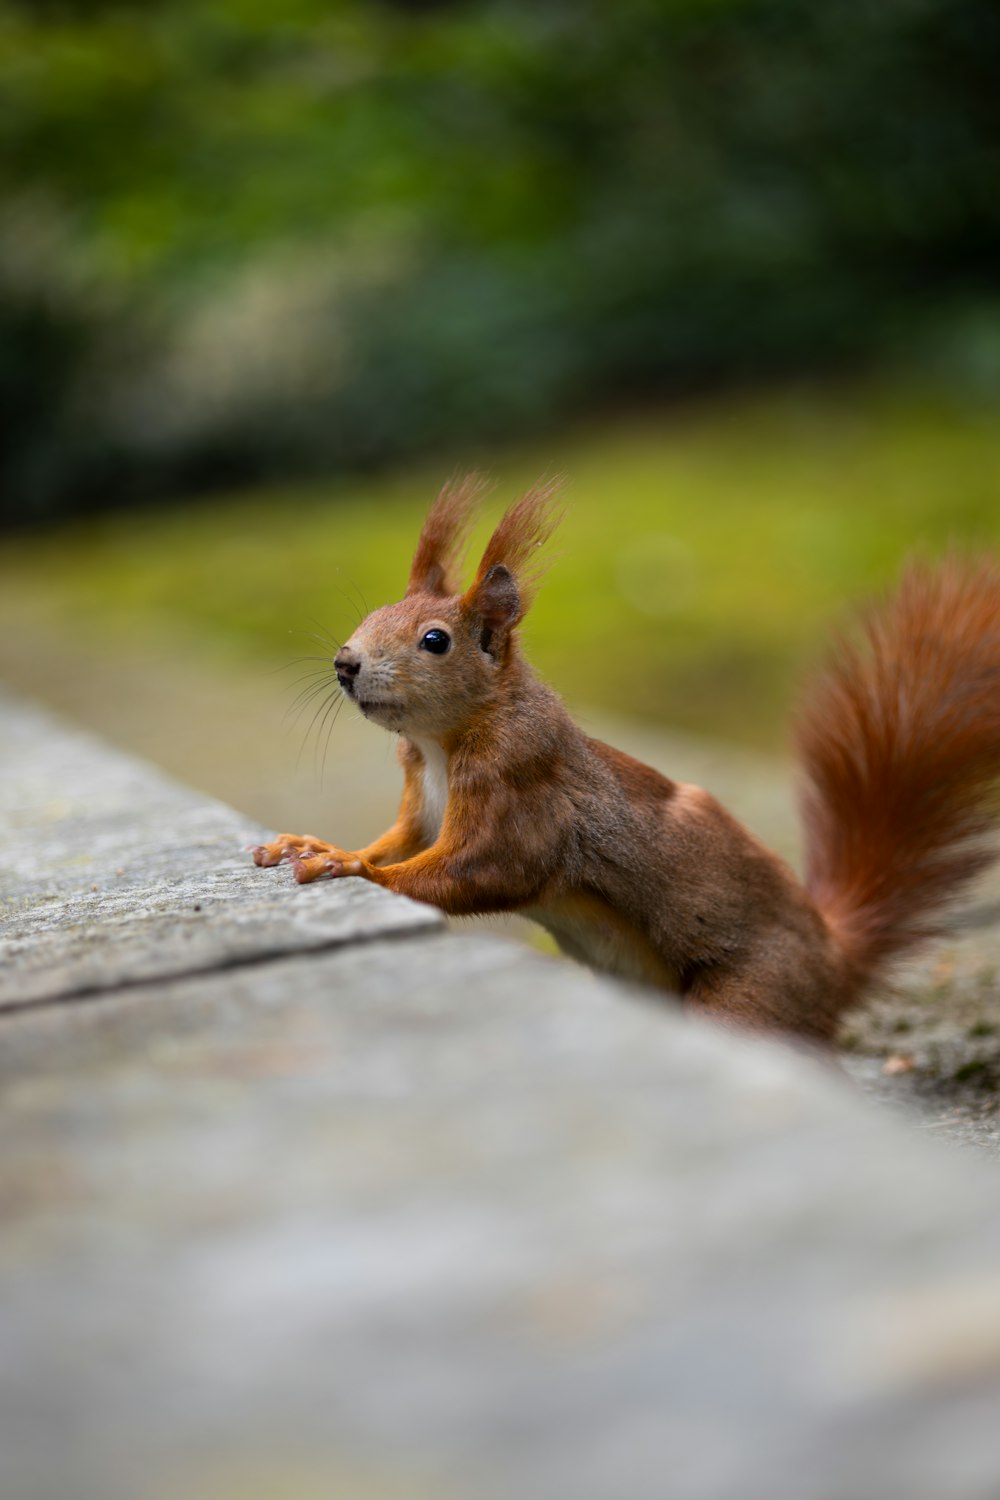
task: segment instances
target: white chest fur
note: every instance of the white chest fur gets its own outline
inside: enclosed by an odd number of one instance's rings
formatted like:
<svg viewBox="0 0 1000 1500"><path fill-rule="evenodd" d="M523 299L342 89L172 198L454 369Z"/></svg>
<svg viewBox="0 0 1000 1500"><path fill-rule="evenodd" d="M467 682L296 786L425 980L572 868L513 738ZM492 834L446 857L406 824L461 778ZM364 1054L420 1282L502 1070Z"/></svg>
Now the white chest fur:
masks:
<svg viewBox="0 0 1000 1500"><path fill-rule="evenodd" d="M442 747L435 740L414 738L412 742L423 756L423 765L421 770L422 792L421 819L424 835L430 844L438 838L444 818L448 795L447 757Z"/></svg>

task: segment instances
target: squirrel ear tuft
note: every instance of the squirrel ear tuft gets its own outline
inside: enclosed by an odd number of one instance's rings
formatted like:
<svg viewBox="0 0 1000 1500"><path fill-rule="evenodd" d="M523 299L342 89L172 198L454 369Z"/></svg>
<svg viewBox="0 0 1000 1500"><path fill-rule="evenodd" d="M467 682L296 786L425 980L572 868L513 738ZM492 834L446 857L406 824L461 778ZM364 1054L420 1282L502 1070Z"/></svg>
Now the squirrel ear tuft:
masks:
<svg viewBox="0 0 1000 1500"><path fill-rule="evenodd" d="M501 600L505 608L513 600L513 609L497 624L496 629L508 629L517 624L527 611L543 570L539 563L539 550L553 533L561 518L561 512L556 509L554 499L562 481L557 479L535 487L508 509L492 535L480 563L475 582L465 597L466 605L483 613L482 599L484 595Z"/></svg>
<svg viewBox="0 0 1000 1500"><path fill-rule="evenodd" d="M460 582L455 576L477 503L487 485L482 476L472 473L461 479L450 481L442 488L424 523L413 559L407 589L407 595L424 592L446 597L460 592Z"/></svg>

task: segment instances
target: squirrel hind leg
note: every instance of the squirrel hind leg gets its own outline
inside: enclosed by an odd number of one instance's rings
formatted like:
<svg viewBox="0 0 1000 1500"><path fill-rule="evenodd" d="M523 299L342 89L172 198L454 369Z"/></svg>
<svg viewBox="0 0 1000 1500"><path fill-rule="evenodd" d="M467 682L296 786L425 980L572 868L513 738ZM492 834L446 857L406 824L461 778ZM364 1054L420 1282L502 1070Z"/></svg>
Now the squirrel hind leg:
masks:
<svg viewBox="0 0 1000 1500"><path fill-rule="evenodd" d="M839 966L824 966L819 973L814 966L791 968L780 962L762 963L755 959L728 970L708 969L692 977L685 989L685 1003L691 1012L711 1017L728 1026L764 1034L779 1035L826 1049L834 1044L842 1015L859 999L857 988Z"/></svg>

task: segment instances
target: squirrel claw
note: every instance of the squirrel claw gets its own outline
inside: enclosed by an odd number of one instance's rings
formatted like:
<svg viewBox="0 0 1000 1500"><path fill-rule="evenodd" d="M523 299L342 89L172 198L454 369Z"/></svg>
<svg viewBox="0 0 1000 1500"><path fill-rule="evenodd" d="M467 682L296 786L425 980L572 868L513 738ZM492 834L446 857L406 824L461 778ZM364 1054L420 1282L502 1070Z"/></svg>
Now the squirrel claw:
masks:
<svg viewBox="0 0 1000 1500"><path fill-rule="evenodd" d="M342 861L318 855L309 855L302 857L296 854L290 860L296 882L301 884L308 883L321 878L334 878L342 873Z"/></svg>
<svg viewBox="0 0 1000 1500"><path fill-rule="evenodd" d="M261 845L252 847L250 851L255 865L259 867L268 867L278 864L283 856L281 853L276 854L271 845Z"/></svg>

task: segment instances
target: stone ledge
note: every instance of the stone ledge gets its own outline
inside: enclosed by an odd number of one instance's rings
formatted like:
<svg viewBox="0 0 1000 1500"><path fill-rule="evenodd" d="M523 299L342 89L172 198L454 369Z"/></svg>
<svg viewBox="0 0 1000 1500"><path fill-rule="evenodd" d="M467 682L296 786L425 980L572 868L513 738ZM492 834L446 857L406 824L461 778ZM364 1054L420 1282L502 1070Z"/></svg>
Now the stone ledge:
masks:
<svg viewBox="0 0 1000 1500"><path fill-rule="evenodd" d="M6 854L0 880L0 1011L101 993L128 984L222 968L284 954L441 927L440 913L353 879L333 897L329 885L305 890L295 887L285 871L258 871L246 850L266 836L265 831L222 804L192 793L155 770L63 726L43 711L0 698L0 826L4 826Z"/></svg>
<svg viewBox="0 0 1000 1500"><path fill-rule="evenodd" d="M994 1172L872 1110L831 1071L793 1052L688 1022L672 1007L491 938L366 925L316 948L312 925L358 909L359 886L293 887L283 872L254 871L233 848L256 836L238 816L9 701L0 704L0 817L36 854L24 880L5 870L6 985L49 973L49 999L68 994L74 954L114 977L110 994L6 1015L0 1023L0 1202L0 1492L6 1500L229 1500L235 1495L449 1497L603 1500L824 1500L902 1494L911 1500L995 1500L1000 1484L995 1415L1000 1394L1000 1209ZM197 903L205 972L156 971ZM267 941L227 959L245 899ZM58 775L60 805L34 844L29 826ZM409 908L373 891L376 924ZM292 954L269 947L291 926Z"/></svg>

